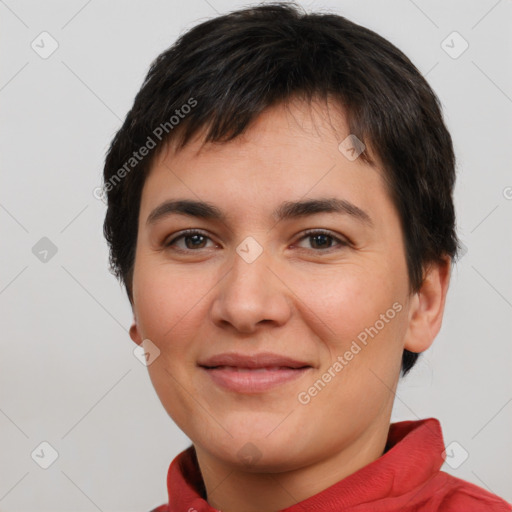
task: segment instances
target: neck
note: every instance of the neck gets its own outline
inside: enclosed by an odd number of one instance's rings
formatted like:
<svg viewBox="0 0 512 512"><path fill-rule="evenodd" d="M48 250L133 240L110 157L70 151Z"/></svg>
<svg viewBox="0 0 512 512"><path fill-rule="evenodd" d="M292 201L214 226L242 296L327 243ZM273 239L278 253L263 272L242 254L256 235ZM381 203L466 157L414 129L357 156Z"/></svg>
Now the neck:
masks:
<svg viewBox="0 0 512 512"><path fill-rule="evenodd" d="M382 455L385 449L389 427L389 417L385 417L385 421L381 421L367 430L348 446L319 461L299 468L277 473L267 472L250 472L238 466L221 461L199 447L195 446L197 456L207 493L207 502L213 507L224 512L274 512L286 508L315 495L374 461Z"/></svg>

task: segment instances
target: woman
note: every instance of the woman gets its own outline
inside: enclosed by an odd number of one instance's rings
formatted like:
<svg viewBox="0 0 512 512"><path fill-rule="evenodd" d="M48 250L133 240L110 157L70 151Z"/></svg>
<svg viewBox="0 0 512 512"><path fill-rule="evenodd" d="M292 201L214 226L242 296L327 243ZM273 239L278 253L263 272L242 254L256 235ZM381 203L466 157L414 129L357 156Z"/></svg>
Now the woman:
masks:
<svg viewBox="0 0 512 512"><path fill-rule="evenodd" d="M173 461L168 472L169 502L156 511L357 511L511 510L506 502L484 490L439 471L446 454L438 420L430 419L389 424L398 377L411 369L420 353L428 349L440 329L452 262L458 251L452 193L455 179L453 147L435 95L413 64L384 38L335 14L303 14L292 4L268 4L231 13L196 26L156 59L123 125L110 146L103 175L109 204L104 227L110 245L112 270L125 284L135 317L129 335L141 348L154 386L165 409L194 444Z"/></svg>

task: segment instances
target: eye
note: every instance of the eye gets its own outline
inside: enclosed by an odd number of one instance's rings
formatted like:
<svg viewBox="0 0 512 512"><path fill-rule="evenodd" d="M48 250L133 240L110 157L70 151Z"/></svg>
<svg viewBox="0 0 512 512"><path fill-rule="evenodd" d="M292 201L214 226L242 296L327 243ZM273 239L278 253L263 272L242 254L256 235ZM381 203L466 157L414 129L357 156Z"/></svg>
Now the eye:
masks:
<svg viewBox="0 0 512 512"><path fill-rule="evenodd" d="M182 232L170 240L164 242L164 247L172 247L177 250L185 252L206 249L208 241L213 242L209 236L198 230L190 229ZM335 249L336 246L341 247L350 245L349 242L335 236L329 231L312 229L305 232L298 242L309 240L311 248L316 252L326 252L330 249ZM297 244L298 248L301 245Z"/></svg>
<svg viewBox="0 0 512 512"><path fill-rule="evenodd" d="M313 249L317 252L324 251L328 250L333 248L333 242L337 242L336 246L337 245L341 247L350 245L348 242L335 236L328 231L322 230L309 230L304 234L299 241L305 240L309 240Z"/></svg>
<svg viewBox="0 0 512 512"><path fill-rule="evenodd" d="M208 248L205 246L207 240L211 240L207 235L200 231L191 229L182 232L179 236L175 237L169 241L164 242L164 247L169 247L173 246L179 250L184 251L203 249ZM180 244L177 242L184 242Z"/></svg>

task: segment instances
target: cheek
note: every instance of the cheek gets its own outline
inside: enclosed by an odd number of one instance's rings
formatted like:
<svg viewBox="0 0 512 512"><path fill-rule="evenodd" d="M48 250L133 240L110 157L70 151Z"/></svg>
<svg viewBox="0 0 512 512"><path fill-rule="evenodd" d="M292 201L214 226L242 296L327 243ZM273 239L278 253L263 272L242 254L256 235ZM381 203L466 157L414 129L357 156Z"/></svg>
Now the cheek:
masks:
<svg viewBox="0 0 512 512"><path fill-rule="evenodd" d="M367 413L371 414L372 406L376 409L385 401L400 369L407 318L406 308L407 276L399 261L393 267L375 263L371 265L367 261L366 265L348 265L332 272L330 276L311 276L303 283L301 294L308 307L304 307L303 315L308 315L312 326L314 320L319 329L315 332L325 348L322 370L336 376L332 380L333 384L318 402L336 403L354 407L362 413L361 408L368 407ZM362 406L361 397L366 405Z"/></svg>
<svg viewBox="0 0 512 512"><path fill-rule="evenodd" d="M168 265L145 263L140 257L134 276L134 295L139 329L143 337L151 340L160 350L159 356L148 368L150 378L164 408L182 430L189 430L189 418L197 414L197 402L190 396L199 396L191 377L195 368L195 357L198 350L194 340L197 336L197 329L201 326L204 315L203 307L205 303L201 301L207 290L204 276L198 276L197 272L180 272Z"/></svg>
<svg viewBox="0 0 512 512"><path fill-rule="evenodd" d="M141 258L140 265L134 276L134 295L139 329L144 337L149 338L157 344L161 350L170 350L179 351L181 347L180 340L184 338L183 330L201 307L201 299L205 293L205 282L198 273L186 272L180 272L173 268L149 263L145 265ZM170 339L173 343L167 343Z"/></svg>
<svg viewBox="0 0 512 512"><path fill-rule="evenodd" d="M301 280L297 279L297 284L305 311L310 310L309 315L317 317L325 325L326 338L334 343L337 339L342 345L349 339L355 337L380 319L381 315L385 315L385 320L398 318L396 311L391 308L396 301L402 305L405 297L406 284L403 283L404 277L397 268L390 271L376 265L356 265L352 264L332 270L328 274L318 273L309 273L306 280L302 274Z"/></svg>
<svg viewBox="0 0 512 512"><path fill-rule="evenodd" d="M141 310L148 316L160 316L165 321L167 328L172 325L205 294L207 273L206 269L192 265L177 264L166 260L164 255L160 256L148 254L142 249L138 255L134 275L134 293Z"/></svg>
<svg viewBox="0 0 512 512"><path fill-rule="evenodd" d="M345 422L345 410L356 411L363 419L375 415L391 397L389 390L393 388L400 369L407 318L404 290L405 286L398 280L387 278L380 272L371 273L367 266L364 272L346 272L344 276L332 281L330 286L312 286L304 290L312 316L317 315L326 327L316 333L326 349L319 378L330 383L316 400L318 412L337 403L337 411L332 417Z"/></svg>

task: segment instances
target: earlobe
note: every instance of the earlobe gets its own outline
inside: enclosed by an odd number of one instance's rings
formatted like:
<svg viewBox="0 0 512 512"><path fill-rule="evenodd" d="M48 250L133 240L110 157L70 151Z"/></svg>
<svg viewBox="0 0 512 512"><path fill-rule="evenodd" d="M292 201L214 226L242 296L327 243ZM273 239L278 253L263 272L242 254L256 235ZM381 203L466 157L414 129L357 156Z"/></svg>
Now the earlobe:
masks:
<svg viewBox="0 0 512 512"><path fill-rule="evenodd" d="M143 339L140 334L138 326L136 321L134 318L134 321L131 326L129 330L129 333L132 340L138 345L142 344L142 339Z"/></svg>
<svg viewBox="0 0 512 512"><path fill-rule="evenodd" d="M432 262L426 271L423 283L420 289L415 295L411 303L408 326L405 338L404 348L412 352L419 353L428 349L439 332L441 327L447 293L450 279L451 261L450 257L445 257L438 262Z"/></svg>

